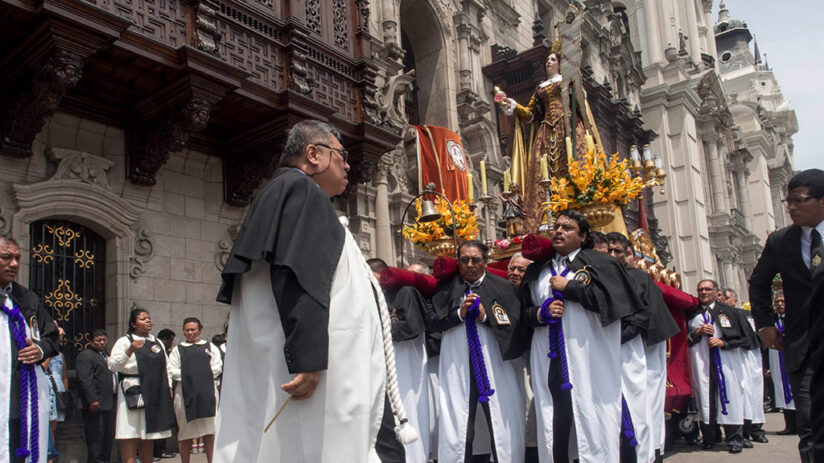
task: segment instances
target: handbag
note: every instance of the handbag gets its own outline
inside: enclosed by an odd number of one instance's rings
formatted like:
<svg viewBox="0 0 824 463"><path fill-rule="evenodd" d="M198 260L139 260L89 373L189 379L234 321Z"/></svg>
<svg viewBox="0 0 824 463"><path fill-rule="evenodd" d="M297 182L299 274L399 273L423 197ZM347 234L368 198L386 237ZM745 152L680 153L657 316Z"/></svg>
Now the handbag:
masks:
<svg viewBox="0 0 824 463"><path fill-rule="evenodd" d="M74 399L70 391L58 391L56 385L55 379L54 379L51 371L49 369L48 374L50 379L55 396L56 402L56 407L61 411L65 412L72 409L74 405Z"/></svg>
<svg viewBox="0 0 824 463"><path fill-rule="evenodd" d="M135 409L141 409L145 406L142 394L142 390L139 377L135 376L129 376L121 375L121 387L125 400L128 409L134 410Z"/></svg>

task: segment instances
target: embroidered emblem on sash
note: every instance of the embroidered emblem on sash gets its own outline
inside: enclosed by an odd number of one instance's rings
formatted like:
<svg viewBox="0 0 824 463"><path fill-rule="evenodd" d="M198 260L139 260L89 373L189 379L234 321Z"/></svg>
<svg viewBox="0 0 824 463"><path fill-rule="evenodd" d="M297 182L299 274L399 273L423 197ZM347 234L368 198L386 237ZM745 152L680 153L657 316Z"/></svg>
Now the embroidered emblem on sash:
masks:
<svg viewBox="0 0 824 463"><path fill-rule="evenodd" d="M820 255L816 255L811 259L812 266L816 266L820 265L822 261L822 257Z"/></svg>
<svg viewBox="0 0 824 463"><path fill-rule="evenodd" d="M153 353L158 354L162 352L162 351L161 347L157 344L154 344L150 349Z"/></svg>
<svg viewBox="0 0 824 463"><path fill-rule="evenodd" d="M726 328L731 328L732 326L731 322L727 315L723 314L720 314L718 318L719 323L721 327Z"/></svg>
<svg viewBox="0 0 824 463"><path fill-rule="evenodd" d="M29 321L29 326L31 330L31 335L30 337L33 343L39 342L41 340L38 320L34 314Z"/></svg>
<svg viewBox="0 0 824 463"><path fill-rule="evenodd" d="M512 325L505 310L501 305L497 304L493 304L492 311L498 325L503 326L507 326Z"/></svg>
<svg viewBox="0 0 824 463"><path fill-rule="evenodd" d="M400 321L400 319L397 313L397 309L393 309L391 315L390 314L390 319L391 323L396 323Z"/></svg>
<svg viewBox="0 0 824 463"><path fill-rule="evenodd" d="M585 267L575 272L573 279L579 282L584 285L588 285L591 281L591 276L589 272Z"/></svg>

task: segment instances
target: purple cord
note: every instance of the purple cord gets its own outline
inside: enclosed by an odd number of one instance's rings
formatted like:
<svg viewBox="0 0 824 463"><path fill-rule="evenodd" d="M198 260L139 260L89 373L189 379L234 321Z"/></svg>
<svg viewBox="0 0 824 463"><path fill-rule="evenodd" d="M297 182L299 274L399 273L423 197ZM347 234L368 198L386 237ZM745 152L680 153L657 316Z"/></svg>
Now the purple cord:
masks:
<svg viewBox="0 0 824 463"><path fill-rule="evenodd" d="M479 401L486 404L495 391L491 388L487 374L485 362L482 349L478 335L476 319L480 314L479 306L481 297L477 297L468 310L465 319L465 324L470 356L473 366L474 377L479 394ZM470 288L467 288L466 295L470 294Z"/></svg>
<svg viewBox="0 0 824 463"><path fill-rule="evenodd" d="M718 381L719 400L721 405L721 411L723 415L727 415L726 404L730 404L727 394L725 376L723 370L720 353L720 348L716 347L711 347L709 350L715 362L716 368L716 373ZM705 324L712 324L712 319L708 317L705 312L702 317Z"/></svg>
<svg viewBox="0 0 824 463"><path fill-rule="evenodd" d="M569 391L573 387L569 379L569 371L565 346L565 340L561 318L552 317L549 311L549 307L552 302L556 300L564 301L563 294L559 291L555 290L551 290L551 296L544 301L541 306L541 319L546 320L549 330L549 351L547 355L550 359L559 358L561 366L561 377L562 381L561 388L564 391ZM560 276L566 276L570 270L568 266L562 271ZM554 267L550 264L551 276L557 276Z"/></svg>
<svg viewBox="0 0 824 463"><path fill-rule="evenodd" d="M623 433L624 437L628 440L631 447L636 447L638 443L635 437L634 431L634 427L632 422L631 417L627 404L623 395L622 396L622 423Z"/></svg>
<svg viewBox="0 0 824 463"><path fill-rule="evenodd" d="M20 364L20 447L16 449L16 455L20 457L31 456L31 461L39 461L39 444L38 393L34 365ZM8 315L11 332L18 350L21 350L27 346L27 337L25 321L17 304L13 303L13 308L11 312L4 304L0 304L4 312ZM26 443L27 416L26 411L31 408L31 425L29 429L29 444Z"/></svg>
<svg viewBox="0 0 824 463"><path fill-rule="evenodd" d="M790 403L793 399L791 391L789 380L785 367L783 351L778 351L779 363L780 367L780 371L782 378L782 386L785 404ZM783 324L779 318L776 322L776 326L779 330L782 335L784 335L784 328Z"/></svg>

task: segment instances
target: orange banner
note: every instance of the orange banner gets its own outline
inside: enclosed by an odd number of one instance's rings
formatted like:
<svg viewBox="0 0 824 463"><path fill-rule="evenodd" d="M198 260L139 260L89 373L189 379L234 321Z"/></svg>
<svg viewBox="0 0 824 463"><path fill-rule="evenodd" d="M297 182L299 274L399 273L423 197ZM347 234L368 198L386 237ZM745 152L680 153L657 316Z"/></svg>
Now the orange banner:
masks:
<svg viewBox="0 0 824 463"><path fill-rule="evenodd" d="M437 191L445 195L450 201L467 200L467 184L468 162L459 136L449 129L435 126L416 126L418 137L418 156L419 192L430 182L435 184Z"/></svg>

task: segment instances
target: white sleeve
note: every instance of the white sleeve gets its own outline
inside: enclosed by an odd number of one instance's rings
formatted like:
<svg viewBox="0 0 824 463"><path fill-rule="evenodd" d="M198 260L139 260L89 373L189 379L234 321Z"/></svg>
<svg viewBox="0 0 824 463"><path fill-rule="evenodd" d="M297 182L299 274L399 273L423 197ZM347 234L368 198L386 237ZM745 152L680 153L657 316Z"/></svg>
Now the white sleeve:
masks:
<svg viewBox="0 0 824 463"><path fill-rule="evenodd" d="M181 369L179 346L175 346L172 350L168 357L168 371L170 376L173 381L181 381L182 374Z"/></svg>
<svg viewBox="0 0 824 463"><path fill-rule="evenodd" d="M220 350L218 347L211 343L209 344L211 360L210 362L212 373L215 378L219 377L222 373L223 367L223 363L221 359Z"/></svg>
<svg viewBox="0 0 824 463"><path fill-rule="evenodd" d="M132 361L132 356L127 355L126 352L127 348L132 344L128 337L124 336L118 339L112 349L108 362L109 369L114 372L134 375L138 374L138 370L136 361Z"/></svg>
<svg viewBox="0 0 824 463"><path fill-rule="evenodd" d="M503 108L503 110L505 115L510 116L514 114L514 110L516 107L516 102L514 99L510 98L506 98L506 100L503 100L509 105Z"/></svg>

